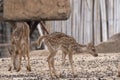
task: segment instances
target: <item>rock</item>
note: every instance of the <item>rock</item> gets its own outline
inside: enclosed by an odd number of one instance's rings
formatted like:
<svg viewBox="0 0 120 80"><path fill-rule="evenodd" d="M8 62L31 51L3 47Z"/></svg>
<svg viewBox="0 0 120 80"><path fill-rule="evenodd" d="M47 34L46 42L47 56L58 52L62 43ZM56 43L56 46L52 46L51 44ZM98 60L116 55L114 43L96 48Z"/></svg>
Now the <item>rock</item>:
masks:
<svg viewBox="0 0 120 80"><path fill-rule="evenodd" d="M70 15L70 0L4 0L4 11L3 15L5 20L21 20L19 21L24 20L58 20L63 19L61 20L68 19Z"/></svg>

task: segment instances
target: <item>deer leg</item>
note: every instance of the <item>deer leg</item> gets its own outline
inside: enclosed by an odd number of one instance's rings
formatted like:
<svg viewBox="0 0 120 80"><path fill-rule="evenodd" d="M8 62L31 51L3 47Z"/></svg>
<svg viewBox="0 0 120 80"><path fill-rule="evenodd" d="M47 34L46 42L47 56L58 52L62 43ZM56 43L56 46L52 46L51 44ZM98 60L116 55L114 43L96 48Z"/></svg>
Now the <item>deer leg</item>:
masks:
<svg viewBox="0 0 120 80"><path fill-rule="evenodd" d="M10 66L8 70L9 71L11 71L12 67L14 69L16 69L15 60L16 62L15 58L16 60L16 54L12 54L11 57L11 61Z"/></svg>
<svg viewBox="0 0 120 80"><path fill-rule="evenodd" d="M51 58L51 62L53 70L54 71L52 71L57 78L60 76L58 75L54 66L54 57L56 54L56 52L53 56L52 60Z"/></svg>
<svg viewBox="0 0 120 80"><path fill-rule="evenodd" d="M28 58L27 63L27 70L30 71L31 71L30 61L29 50L27 50L27 60Z"/></svg>
<svg viewBox="0 0 120 80"><path fill-rule="evenodd" d="M65 63L65 59L67 54L65 53L67 52L63 52L62 55L62 65L66 64Z"/></svg>
<svg viewBox="0 0 120 80"><path fill-rule="evenodd" d="M15 54L13 60L13 64L15 71L17 69L16 64L17 66L17 58L16 60L17 56Z"/></svg>
<svg viewBox="0 0 120 80"><path fill-rule="evenodd" d="M27 55L28 60L27 61L27 70L30 71L31 71L30 61L30 57L31 56Z"/></svg>
<svg viewBox="0 0 120 80"><path fill-rule="evenodd" d="M26 62L26 58L24 54L23 57Z"/></svg>
<svg viewBox="0 0 120 80"><path fill-rule="evenodd" d="M13 64L13 59L14 57L12 53L11 57L11 61L8 71L11 71Z"/></svg>
<svg viewBox="0 0 120 80"><path fill-rule="evenodd" d="M29 40L27 38L26 42L28 42L24 44L24 45L25 48L23 52L24 56L23 54L24 59L26 62L26 67L28 71L31 71L30 61L29 48L30 48L29 44ZM27 56L27 61L26 59Z"/></svg>
<svg viewBox="0 0 120 80"><path fill-rule="evenodd" d="M56 54L56 52L54 52L50 54L47 60L48 62L48 64L50 72L51 77L54 78L55 76L58 77L54 66L54 57Z"/></svg>
<svg viewBox="0 0 120 80"><path fill-rule="evenodd" d="M74 71L73 62L73 54L71 53L69 53L69 59L72 71L73 76L74 75Z"/></svg>
<svg viewBox="0 0 120 80"><path fill-rule="evenodd" d="M118 74L117 76L120 77L120 71L119 69Z"/></svg>
<svg viewBox="0 0 120 80"><path fill-rule="evenodd" d="M49 50L50 54L47 59L48 64L50 72L51 77L54 78L54 76L57 76L56 71L54 67L54 56L55 56L57 51L54 50L48 42L49 41L44 40L44 42L47 46L48 50Z"/></svg>
<svg viewBox="0 0 120 80"><path fill-rule="evenodd" d="M51 60L50 62L51 58L51 52L47 59L49 69L50 73L51 77L52 76L52 72L51 65Z"/></svg>
<svg viewBox="0 0 120 80"><path fill-rule="evenodd" d="M65 63L66 56L68 51L67 51L66 47L62 46L62 65L66 64Z"/></svg>
<svg viewBox="0 0 120 80"><path fill-rule="evenodd" d="M16 71L19 72L21 68L21 63L22 55L20 54L18 54L18 66Z"/></svg>

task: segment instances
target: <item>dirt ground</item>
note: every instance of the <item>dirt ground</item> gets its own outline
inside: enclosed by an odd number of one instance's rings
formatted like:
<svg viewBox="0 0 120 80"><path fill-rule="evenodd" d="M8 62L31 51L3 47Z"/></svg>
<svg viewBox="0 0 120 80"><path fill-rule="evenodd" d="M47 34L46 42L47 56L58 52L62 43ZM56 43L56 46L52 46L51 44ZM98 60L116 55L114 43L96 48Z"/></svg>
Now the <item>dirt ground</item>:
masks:
<svg viewBox="0 0 120 80"><path fill-rule="evenodd" d="M69 63L68 57L66 58L66 62L64 66L60 65L62 64L62 59L61 61L62 55L61 57L61 52L60 52L56 55L55 60L55 67L57 71L57 72L61 74L61 77L53 80L120 80L119 76L118 78L117 76L118 66L120 69L120 53L104 53L106 54L101 53L100 52L98 57L93 57L92 55L88 54L80 54L74 55L74 61L75 71L77 75L74 79L71 73L71 69ZM12 72L6 71L8 70L8 66L10 62L10 58L1 58L0 61L0 80L48 80L53 79L50 76L48 66L47 60L47 56L49 55L48 51L42 50L38 50L36 51L32 51L30 55L31 56L30 61L32 69L32 71L30 72L27 71L25 66L25 62L26 61L22 60L22 68L20 72L17 72L13 70Z"/></svg>

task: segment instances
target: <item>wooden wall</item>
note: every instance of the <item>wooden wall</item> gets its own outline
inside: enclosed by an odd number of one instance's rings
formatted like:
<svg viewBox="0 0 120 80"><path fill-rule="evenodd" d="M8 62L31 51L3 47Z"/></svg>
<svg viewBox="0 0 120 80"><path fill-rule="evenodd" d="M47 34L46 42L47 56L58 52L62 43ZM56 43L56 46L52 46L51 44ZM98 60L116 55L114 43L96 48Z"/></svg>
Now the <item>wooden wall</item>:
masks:
<svg viewBox="0 0 120 80"><path fill-rule="evenodd" d="M80 43L85 44L91 41L94 41L95 44L99 44L101 41L105 41L114 34L120 32L120 15L120 0L70 0L71 2L71 14L70 18L66 21L51 21L47 22L48 30L51 32L56 32L54 31L63 32L74 37Z"/></svg>

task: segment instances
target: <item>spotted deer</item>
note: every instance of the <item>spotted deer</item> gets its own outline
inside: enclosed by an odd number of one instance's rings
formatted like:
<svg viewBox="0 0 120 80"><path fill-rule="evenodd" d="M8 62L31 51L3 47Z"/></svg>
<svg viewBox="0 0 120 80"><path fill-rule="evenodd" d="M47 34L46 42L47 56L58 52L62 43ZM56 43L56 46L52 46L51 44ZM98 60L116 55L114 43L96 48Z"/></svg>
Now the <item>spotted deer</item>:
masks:
<svg viewBox="0 0 120 80"><path fill-rule="evenodd" d="M48 49L50 53L50 54L47 59L48 64L50 72L51 77L59 77L59 75L57 75L54 65L54 58L58 50L62 50L62 52L63 64L64 64L66 56L67 55L68 55L72 71L73 75L76 75L74 74L73 59L73 54L78 53L84 53L82 52L88 53L96 57L97 55L98 57L98 55L93 44L91 43L90 43L87 45L82 45L76 42L76 40L72 37L63 33L59 32L55 32L53 33L39 37L37 41L35 43L38 45L40 45L42 40L44 40L44 42Z"/></svg>
<svg viewBox="0 0 120 80"><path fill-rule="evenodd" d="M14 24L15 28L12 33L11 38L11 48L8 48L8 50L11 56L11 63L9 69L10 72L13 66L14 68L17 72L20 71L21 67L21 63L22 55L24 58L27 57L27 64L26 62L27 66L26 67L28 71L31 71L30 61L29 50L29 45L30 47L29 40L29 32L30 34L29 25L28 27L27 23L23 22L15 22Z"/></svg>

